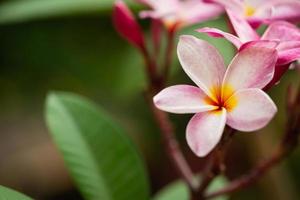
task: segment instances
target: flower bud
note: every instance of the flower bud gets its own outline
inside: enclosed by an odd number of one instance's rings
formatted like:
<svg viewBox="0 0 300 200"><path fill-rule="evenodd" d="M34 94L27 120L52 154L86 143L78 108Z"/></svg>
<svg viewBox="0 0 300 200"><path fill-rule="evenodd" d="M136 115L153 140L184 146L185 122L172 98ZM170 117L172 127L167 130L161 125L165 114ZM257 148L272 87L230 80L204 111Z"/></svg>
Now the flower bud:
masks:
<svg viewBox="0 0 300 200"><path fill-rule="evenodd" d="M113 17L113 23L118 33L129 42L138 48L142 50L145 48L144 38L141 29L139 25L135 19L132 13L126 5L125 3L120 0L119 0L114 3Z"/></svg>

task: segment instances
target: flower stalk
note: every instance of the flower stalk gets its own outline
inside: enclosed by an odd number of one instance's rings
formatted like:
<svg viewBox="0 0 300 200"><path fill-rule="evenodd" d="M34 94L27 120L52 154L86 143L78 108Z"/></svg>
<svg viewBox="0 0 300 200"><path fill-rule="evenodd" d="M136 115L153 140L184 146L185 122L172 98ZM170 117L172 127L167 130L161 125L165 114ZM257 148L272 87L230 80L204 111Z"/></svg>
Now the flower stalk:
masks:
<svg viewBox="0 0 300 200"><path fill-rule="evenodd" d="M261 162L248 173L237 179L233 181L225 187L219 190L209 194L205 196L206 199L210 199L221 195L233 193L240 190L245 188L256 182L256 181L273 167L286 158L297 146L299 138L300 130L300 88L297 95L294 101L294 105L289 114L286 127L286 132L283 137L280 143L272 155L266 160Z"/></svg>
<svg viewBox="0 0 300 200"><path fill-rule="evenodd" d="M154 105L152 101L152 96L154 95L149 95L148 101L155 120L161 132L162 141L164 145L167 155L173 164L174 167L179 175L185 182L187 184L191 191L196 191L197 187L197 183L193 180L194 176L192 171L190 167L183 154L179 144L175 136L173 126L169 119L168 114L164 112L157 109Z"/></svg>
<svg viewBox="0 0 300 200"><path fill-rule="evenodd" d="M172 56L174 48L174 42L176 34L176 32L175 28L171 28L173 29L168 30L167 37L167 44L165 56L165 61L163 71L163 76L165 80L165 82L168 77L169 73L172 63Z"/></svg>

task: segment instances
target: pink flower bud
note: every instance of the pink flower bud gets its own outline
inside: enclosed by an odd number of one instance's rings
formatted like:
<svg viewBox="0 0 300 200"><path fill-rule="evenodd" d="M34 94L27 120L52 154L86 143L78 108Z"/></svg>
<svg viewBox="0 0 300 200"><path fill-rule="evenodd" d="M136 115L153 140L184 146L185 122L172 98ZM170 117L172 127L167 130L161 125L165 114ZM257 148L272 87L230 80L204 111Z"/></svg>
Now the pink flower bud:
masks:
<svg viewBox="0 0 300 200"><path fill-rule="evenodd" d="M142 50L146 48L145 47L144 38L141 29L139 25L135 19L132 13L128 8L125 3L120 0L119 0L114 3L113 17L113 23L115 27L119 34L132 44Z"/></svg>

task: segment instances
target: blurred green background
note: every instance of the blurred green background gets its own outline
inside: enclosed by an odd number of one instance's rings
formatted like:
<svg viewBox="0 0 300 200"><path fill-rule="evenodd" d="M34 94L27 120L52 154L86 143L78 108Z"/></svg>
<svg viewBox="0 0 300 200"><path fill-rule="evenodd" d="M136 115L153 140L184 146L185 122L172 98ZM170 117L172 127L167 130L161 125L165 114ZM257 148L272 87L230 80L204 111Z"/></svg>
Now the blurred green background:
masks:
<svg viewBox="0 0 300 200"><path fill-rule="evenodd" d="M56 90L75 92L91 99L103 107L125 128L139 148L146 161L150 176L152 193L156 192L165 185L176 178L176 174L165 154L160 142L159 133L153 121L143 96L146 82L143 72L143 61L137 51L120 38L114 30L111 23L111 16L112 0L7 0L0 3L0 136L0 184L19 190L37 199L45 200L68 199L81 199L64 165L62 158L51 139L45 125L43 112L45 97L49 91ZM284 129L285 119L285 99L286 89L289 84L297 85L300 76L294 71L289 71L284 77L280 84L270 91L271 95L279 108L279 113L268 127L256 133L246 134L237 134L230 148L227 158L228 167L227 174L229 178L234 178L246 171L258 161L268 156L276 144ZM284 162L273 170L255 186L234 195L232 199L274 199L295 200L300 199L300 150L298 149ZM207 39L219 48L228 64L234 53L233 47L223 39L211 39L193 31L196 27L211 26L226 30L226 24L223 17L216 20L184 29L179 34L191 34ZM205 160L195 157L186 145L184 131L190 115L171 115L176 127L176 132L189 161L195 171L200 171ZM169 84L180 83L192 83L181 69L175 55L172 74ZM147 35L149 21L141 22ZM136 12L140 8L130 2Z"/></svg>

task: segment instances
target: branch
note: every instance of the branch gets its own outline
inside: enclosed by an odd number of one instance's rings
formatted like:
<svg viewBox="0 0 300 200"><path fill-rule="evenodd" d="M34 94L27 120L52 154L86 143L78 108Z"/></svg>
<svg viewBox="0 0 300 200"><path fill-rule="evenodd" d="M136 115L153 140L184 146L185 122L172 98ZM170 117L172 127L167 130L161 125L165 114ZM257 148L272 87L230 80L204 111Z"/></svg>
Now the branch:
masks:
<svg viewBox="0 0 300 200"><path fill-rule="evenodd" d="M141 49L141 52L145 62L146 72L147 77L149 82L149 85L152 87L160 87L162 85L162 81L161 80L157 74L157 66L156 62L152 59L147 49L146 48L142 48L144 49Z"/></svg>
<svg viewBox="0 0 300 200"><path fill-rule="evenodd" d="M295 101L294 108L289 115L287 125L286 132L281 142L270 158L260 163L247 174L233 181L227 186L219 190L209 194L205 196L206 199L213 198L222 195L232 193L249 186L255 182L261 177L269 170L285 158L291 152L295 149L298 143L298 137L300 133L300 93L299 91L298 96Z"/></svg>
<svg viewBox="0 0 300 200"><path fill-rule="evenodd" d="M226 152L227 147L229 144L236 130L233 129L227 126L222 138L220 142L217 146L213 151L210 156L205 169L204 169L202 175L203 173L202 181L200 186L198 189L198 193L203 199L204 193L205 191L213 179L221 173L223 173L225 169L224 160Z"/></svg>
<svg viewBox="0 0 300 200"><path fill-rule="evenodd" d="M282 150L277 150L273 155L271 158L260 164L249 173L249 174L242 177L232 182L226 187L220 190L207 195L205 199L213 198L222 195L234 192L247 187L254 183L272 167L280 161L284 157L285 153L284 154Z"/></svg>
<svg viewBox="0 0 300 200"><path fill-rule="evenodd" d="M197 188L196 184L193 180L194 175L183 155L179 145L175 137L173 127L166 113L157 109L154 105L152 101L152 95L150 95L148 99L152 112L161 132L163 140L163 143L166 149L167 154L174 165L176 169L177 172L180 176L186 183L192 192L193 191Z"/></svg>
<svg viewBox="0 0 300 200"><path fill-rule="evenodd" d="M172 56L174 48L174 42L176 31L175 27L172 29L168 30L167 37L167 44L165 58L165 62L163 67L163 71L164 70L162 75L165 80L169 77L168 76L172 62Z"/></svg>

